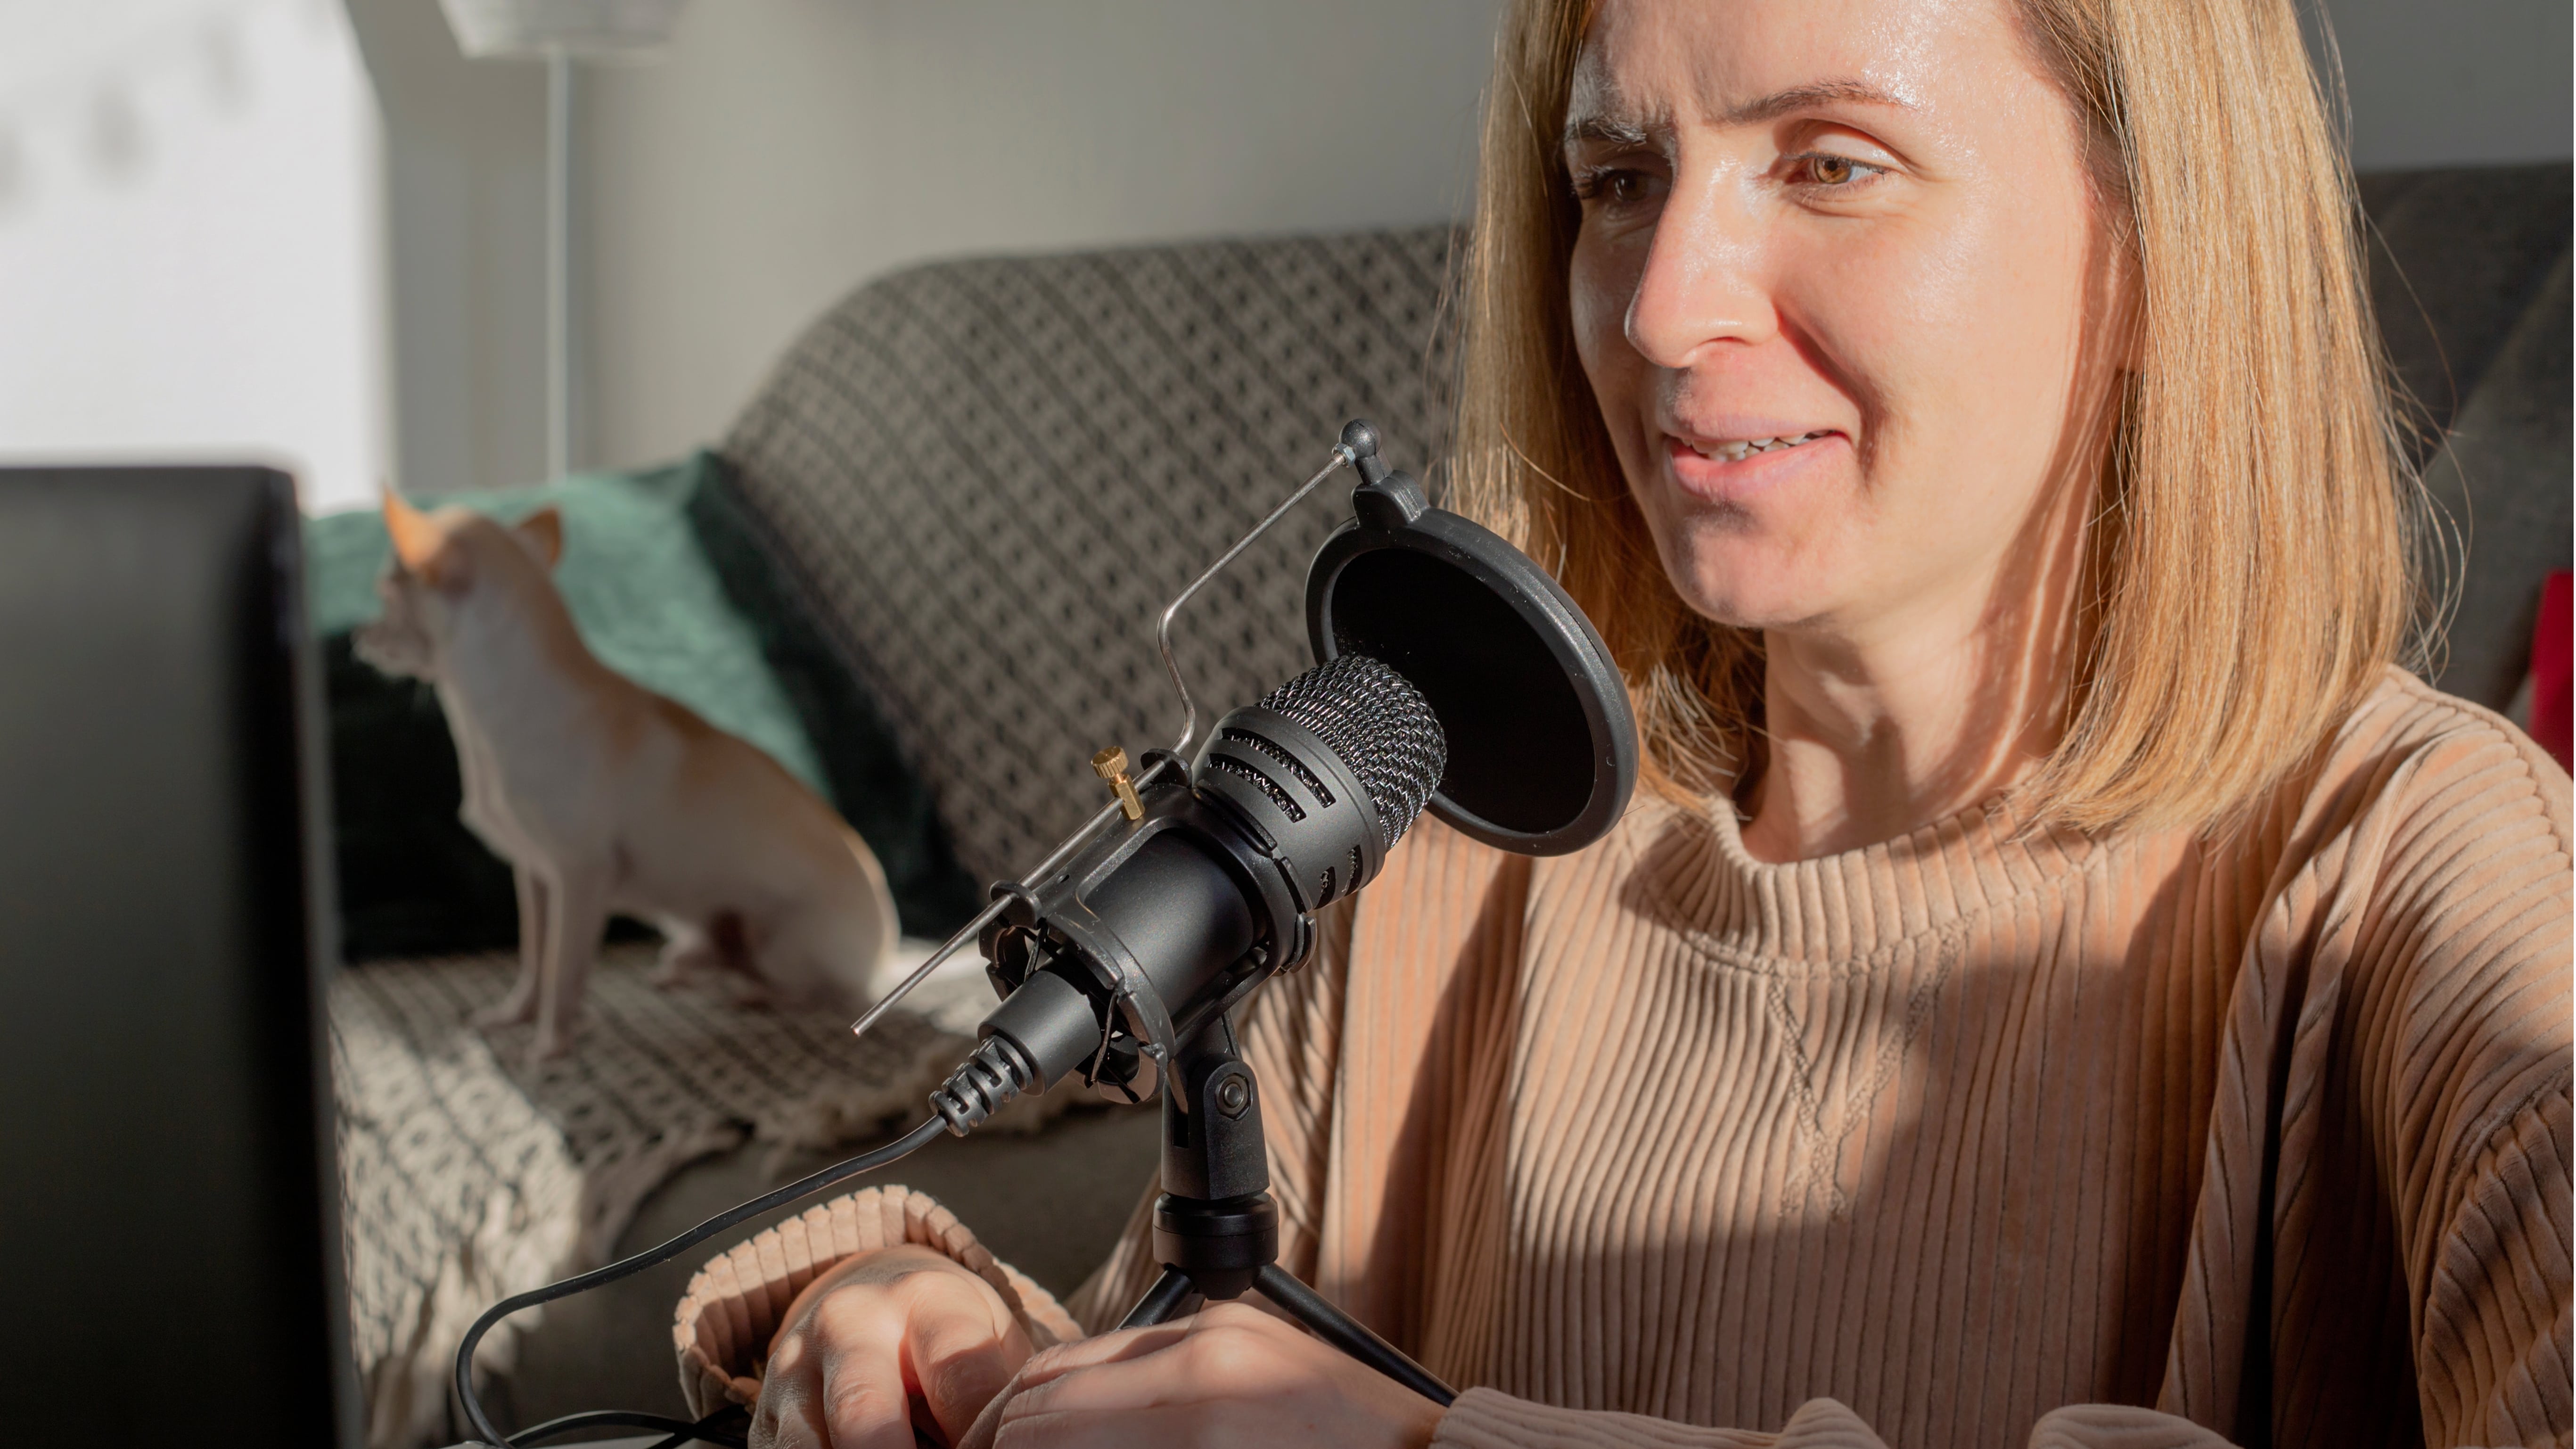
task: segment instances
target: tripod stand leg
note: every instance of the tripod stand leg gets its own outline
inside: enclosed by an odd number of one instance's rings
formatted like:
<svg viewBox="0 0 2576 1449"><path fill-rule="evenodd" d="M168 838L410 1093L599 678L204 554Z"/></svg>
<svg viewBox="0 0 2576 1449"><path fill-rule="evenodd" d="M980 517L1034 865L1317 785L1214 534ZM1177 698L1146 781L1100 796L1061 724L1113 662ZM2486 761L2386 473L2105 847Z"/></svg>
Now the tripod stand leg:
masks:
<svg viewBox="0 0 2576 1449"><path fill-rule="evenodd" d="M1292 1274L1273 1263L1261 1268L1254 1284L1257 1291L1334 1347L1444 1407L1454 1403L1457 1394L1412 1359L1328 1302Z"/></svg>
<svg viewBox="0 0 2576 1449"><path fill-rule="evenodd" d="M1118 1327L1125 1329L1159 1324L1169 1319L1192 1290L1193 1285L1189 1277L1178 1269L1166 1267L1158 1280Z"/></svg>

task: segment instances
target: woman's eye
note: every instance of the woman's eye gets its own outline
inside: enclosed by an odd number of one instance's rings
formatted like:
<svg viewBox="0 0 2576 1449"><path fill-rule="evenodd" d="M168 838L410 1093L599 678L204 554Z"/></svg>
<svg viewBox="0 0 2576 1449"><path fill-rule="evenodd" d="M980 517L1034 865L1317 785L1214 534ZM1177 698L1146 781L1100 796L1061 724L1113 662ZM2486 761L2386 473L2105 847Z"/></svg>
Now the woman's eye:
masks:
<svg viewBox="0 0 2576 1449"><path fill-rule="evenodd" d="M1656 179L1639 170L1615 167L1590 168L1577 174L1575 186L1577 199L1588 202L1598 202L1616 208L1631 207L1650 200L1654 194Z"/></svg>
<svg viewBox="0 0 2576 1449"><path fill-rule="evenodd" d="M1867 182L1882 174L1884 169L1831 153L1811 153L1792 158L1791 179L1793 183L1823 187L1844 187Z"/></svg>

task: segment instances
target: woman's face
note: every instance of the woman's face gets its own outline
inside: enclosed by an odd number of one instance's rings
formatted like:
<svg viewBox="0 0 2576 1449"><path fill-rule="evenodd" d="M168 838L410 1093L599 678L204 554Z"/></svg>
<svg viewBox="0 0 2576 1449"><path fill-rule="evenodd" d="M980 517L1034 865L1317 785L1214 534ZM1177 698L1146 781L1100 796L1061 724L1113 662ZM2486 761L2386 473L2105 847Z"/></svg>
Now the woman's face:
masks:
<svg viewBox="0 0 2576 1449"><path fill-rule="evenodd" d="M1577 70L1565 143L1583 214L1570 274L1577 347L1628 479L1684 600L1717 621L1754 628L1874 633L1927 607L1990 608L2059 481L2082 474L2092 431L2071 421L2103 395L2104 327L2118 290L2073 108L2031 55L2004 0L1606 0Z"/></svg>

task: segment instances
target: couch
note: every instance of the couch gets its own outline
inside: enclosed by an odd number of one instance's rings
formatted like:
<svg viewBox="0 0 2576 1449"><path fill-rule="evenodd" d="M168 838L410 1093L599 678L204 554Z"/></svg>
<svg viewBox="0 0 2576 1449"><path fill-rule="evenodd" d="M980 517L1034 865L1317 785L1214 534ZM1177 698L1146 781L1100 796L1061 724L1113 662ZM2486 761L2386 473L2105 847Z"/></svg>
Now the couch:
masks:
<svg viewBox="0 0 2576 1449"><path fill-rule="evenodd" d="M721 491L787 593L880 707L936 803L959 862L981 880L1015 874L1098 806L1087 758L1110 742L1138 752L1176 734L1179 715L1152 644L1152 619L1177 588L1323 460L1347 417L1371 417L1391 458L1440 486L1452 365L1441 301L1460 235L1436 228L938 263L867 284L815 321L785 355L720 443ZM2506 708L2523 678L2541 575L2569 567L2569 168L2553 165L2365 177L2374 295L2397 369L2420 409L2408 439L2462 544L2444 652L2427 669L2444 688ZM950 1201L998 1251L1061 1291L1107 1248L1153 1168L1152 1113L1084 1117L1031 1136L939 1144L890 1174ZM665 1316L697 1256L556 1310L522 1336L501 1397L520 1422L577 1407L679 1410ZM1300 606L1304 565L1340 509L1314 500L1243 559L1181 622L1177 648L1204 705L1220 709L1254 697L1307 664ZM824 1159L752 1143L709 1153L628 1206L614 1246L629 1252Z"/></svg>

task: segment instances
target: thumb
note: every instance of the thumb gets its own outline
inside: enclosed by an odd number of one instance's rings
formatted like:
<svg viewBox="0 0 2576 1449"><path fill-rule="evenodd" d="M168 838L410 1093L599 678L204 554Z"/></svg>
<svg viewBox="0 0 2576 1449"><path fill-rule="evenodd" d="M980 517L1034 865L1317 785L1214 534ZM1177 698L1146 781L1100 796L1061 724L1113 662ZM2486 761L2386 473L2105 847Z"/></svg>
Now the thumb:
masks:
<svg viewBox="0 0 2576 1449"><path fill-rule="evenodd" d="M992 1395L965 1433L954 1440L956 1449L992 1449L1004 1413L1011 1399L1011 1386L1006 1385L1003 1390Z"/></svg>

